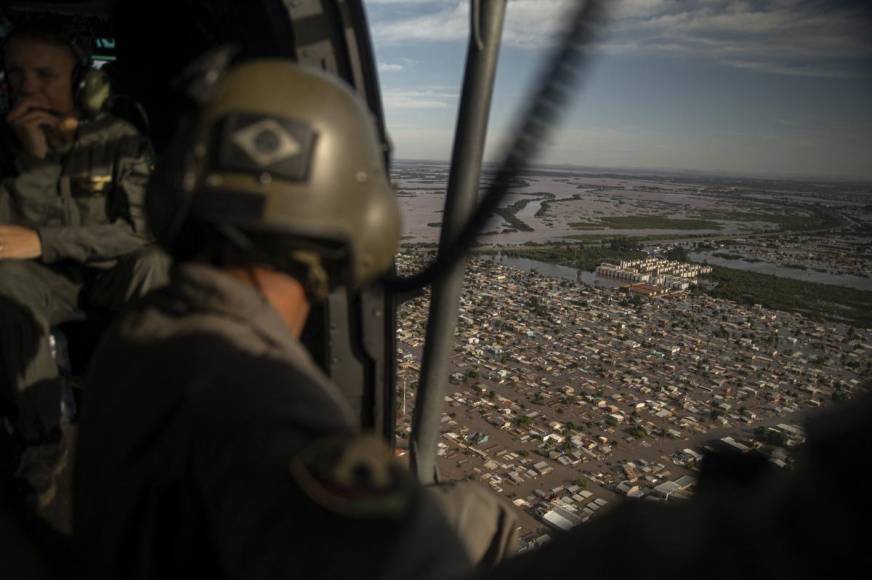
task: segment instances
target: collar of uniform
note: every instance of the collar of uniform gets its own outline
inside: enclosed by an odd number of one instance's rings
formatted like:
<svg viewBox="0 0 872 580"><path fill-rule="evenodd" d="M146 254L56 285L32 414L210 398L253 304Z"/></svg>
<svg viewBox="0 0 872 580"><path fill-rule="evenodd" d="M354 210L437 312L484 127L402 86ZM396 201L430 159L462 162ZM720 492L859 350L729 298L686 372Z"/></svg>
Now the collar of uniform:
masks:
<svg viewBox="0 0 872 580"><path fill-rule="evenodd" d="M236 320L250 327L280 348L299 342L277 312L255 289L207 265L194 263L185 263L176 266L172 274L177 291L184 299L197 306Z"/></svg>
<svg viewBox="0 0 872 580"><path fill-rule="evenodd" d="M296 364L308 369L308 373L334 401L348 425L355 424L354 416L347 403L336 386L328 380L284 322L277 311L253 288L207 265L194 263L185 263L174 266L172 274L172 285L181 299L200 308L234 320L238 323L247 326L274 346L277 352L283 353Z"/></svg>

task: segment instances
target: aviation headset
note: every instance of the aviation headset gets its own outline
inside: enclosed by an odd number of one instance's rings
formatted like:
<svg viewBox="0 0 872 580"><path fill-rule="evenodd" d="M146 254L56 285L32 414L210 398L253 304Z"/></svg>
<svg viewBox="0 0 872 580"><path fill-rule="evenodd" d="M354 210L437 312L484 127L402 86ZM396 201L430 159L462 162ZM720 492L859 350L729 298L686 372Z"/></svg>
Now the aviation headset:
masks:
<svg viewBox="0 0 872 580"><path fill-rule="evenodd" d="M3 100L0 104L0 110L9 110L10 87L6 77L5 56L7 43L19 35L41 39L67 47L73 55L75 62L72 78L73 101L78 113L87 118L92 118L102 110L110 95L110 83L107 74L93 66L91 46L93 42L90 36L84 35L66 34L62 32L54 33L47 27L45 31L39 29L31 33L26 26L23 32L14 28L4 37L0 46L0 90Z"/></svg>
<svg viewBox="0 0 872 580"><path fill-rule="evenodd" d="M237 247L253 246L263 254L263 244L250 244L251 239L284 241L267 249L275 254L292 254L292 262L311 264L318 260L331 287L343 282L355 287L373 281L388 269L399 244L400 211L384 167L382 154L371 113L352 90L336 78L320 70L277 59L262 59L233 64L235 49L225 48L211 51L193 63L175 83L191 103L191 113L183 116L172 144L163 155L149 183L145 206L150 224L159 243L174 254L179 235L190 220L210 223Z"/></svg>

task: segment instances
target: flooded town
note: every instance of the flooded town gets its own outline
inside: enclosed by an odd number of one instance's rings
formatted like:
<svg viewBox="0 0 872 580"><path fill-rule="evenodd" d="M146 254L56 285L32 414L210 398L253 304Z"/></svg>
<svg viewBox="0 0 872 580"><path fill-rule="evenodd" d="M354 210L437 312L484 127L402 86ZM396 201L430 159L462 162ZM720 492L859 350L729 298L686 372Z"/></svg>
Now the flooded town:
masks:
<svg viewBox="0 0 872 580"><path fill-rule="evenodd" d="M621 196L590 199L575 193L572 201L603 208L585 218L567 213L567 199L541 194L534 213L510 212L495 232L481 237L479 254L468 261L449 380L445 390L438 464L443 478L479 480L516 506L525 549L541 544L554 534L593 519L627 497L679 502L693 493L703 452L717 448L762 453L779 468L790 469L793 448L804 441L803 424L808 414L858 395L872 370L872 324L868 323L872 253L872 208L860 193L817 199L808 191L792 196L782 191L762 203L793 207L751 224L713 184L675 194L652 191L665 185L625 177ZM399 311L397 401L399 448L409 437L429 301L425 295L403 305ZM423 237L410 237L398 263L402 271L419 270L432 255ZM438 175L433 174L429 192L405 197L410 219L427 219L411 210L417 198L420 213L438 205ZM601 229L605 224L642 223L642 216L621 215L642 208L655 226L669 228ZM777 268L819 274L817 282L778 276ZM688 207L678 216L659 204L674 203L676 194ZM819 308L810 307L805 292L817 292ZM736 205L758 196L745 191L737 193ZM532 176L523 187L545 190ZM775 301L766 293L780 293L782 283L792 284ZM563 187L589 177L563 177ZM752 276L740 291L732 287L746 276ZM579 237L580 223L596 228ZM733 218L730 223L713 220L716 206L720 219ZM623 241L617 249L607 234ZM760 263L777 269L760 273ZM526 230L511 220L533 224ZM605 256L595 267L589 259Z"/></svg>

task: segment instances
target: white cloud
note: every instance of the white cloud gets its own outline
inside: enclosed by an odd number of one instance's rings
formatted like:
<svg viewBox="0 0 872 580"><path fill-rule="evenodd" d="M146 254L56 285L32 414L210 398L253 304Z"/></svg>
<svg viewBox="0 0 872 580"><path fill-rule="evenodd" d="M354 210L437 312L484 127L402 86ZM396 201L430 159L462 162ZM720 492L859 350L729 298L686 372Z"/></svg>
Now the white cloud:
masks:
<svg viewBox="0 0 872 580"><path fill-rule="evenodd" d="M619 55L636 53L692 56L709 59L730 66L780 74L835 77L857 75L856 67L843 68L843 64L872 58L872 35L868 35L870 5L844 0L832 3L818 3L799 0L606 0L613 12L600 48ZM387 10L372 24L375 43L387 45L411 42L466 42L469 26L468 1L376 0L372 4L401 4L418 5L413 16L386 17ZM515 47L540 48L553 44L559 37L561 22L577 0L510 0L504 30L504 44Z"/></svg>
<svg viewBox="0 0 872 580"><path fill-rule="evenodd" d="M727 60L726 63L736 68L777 74L789 76L799 76L825 78L855 78L861 75L858 72L825 65L810 66L806 63L781 63L763 60L759 61Z"/></svg>
<svg viewBox="0 0 872 580"><path fill-rule="evenodd" d="M407 90L403 89L384 89L382 96L384 105L387 110L430 109L443 109L455 106L458 97L457 93L438 88L434 89Z"/></svg>
<svg viewBox="0 0 872 580"><path fill-rule="evenodd" d="M428 12L419 15L392 20L381 20L373 23L373 35L376 42L390 44L412 41L464 41L468 38L470 22L468 1L453 0L440 2L428 2ZM543 47L552 43L562 15L574 2L570 0L512 0L508 6L504 25L503 42L509 45L531 47ZM401 3L397 0L380 0L375 3Z"/></svg>
<svg viewBox="0 0 872 580"><path fill-rule="evenodd" d="M404 66L400 64L392 63L380 63L378 66L378 72L397 72L403 70Z"/></svg>
<svg viewBox="0 0 872 580"><path fill-rule="evenodd" d="M614 21L610 35L614 42L631 37L639 49L652 53L689 55L713 60L730 66L778 74L826 77L858 76L859 72L856 63L872 58L872 41L863 33L868 21L868 9L855 2L843 2L826 6L802 0L760 0L756 2L729 0L689 0L684 2L660 2L660 9L642 17L627 17Z"/></svg>
<svg viewBox="0 0 872 580"><path fill-rule="evenodd" d="M415 16L392 20L381 20L373 23L373 36L376 43L390 44L411 41L448 41L468 38L468 7L466 2L453 3L440 7L437 11Z"/></svg>

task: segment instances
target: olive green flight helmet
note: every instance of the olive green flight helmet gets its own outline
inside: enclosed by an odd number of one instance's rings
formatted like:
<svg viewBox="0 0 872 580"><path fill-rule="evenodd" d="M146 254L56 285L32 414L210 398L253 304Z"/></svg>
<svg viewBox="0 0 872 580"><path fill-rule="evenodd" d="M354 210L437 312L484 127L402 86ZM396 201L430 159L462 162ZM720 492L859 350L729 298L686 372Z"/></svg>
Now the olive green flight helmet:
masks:
<svg viewBox="0 0 872 580"><path fill-rule="evenodd" d="M400 212L385 170L381 147L371 113L357 95L340 80L318 70L275 59L247 61L229 69L213 88L199 115L187 146L189 159L181 173L179 187L190 192L186 219L192 218L245 231L287 235L289 239L324 258L330 248L343 248L345 257L340 281L356 286L372 281L387 270L397 249L400 235Z"/></svg>

